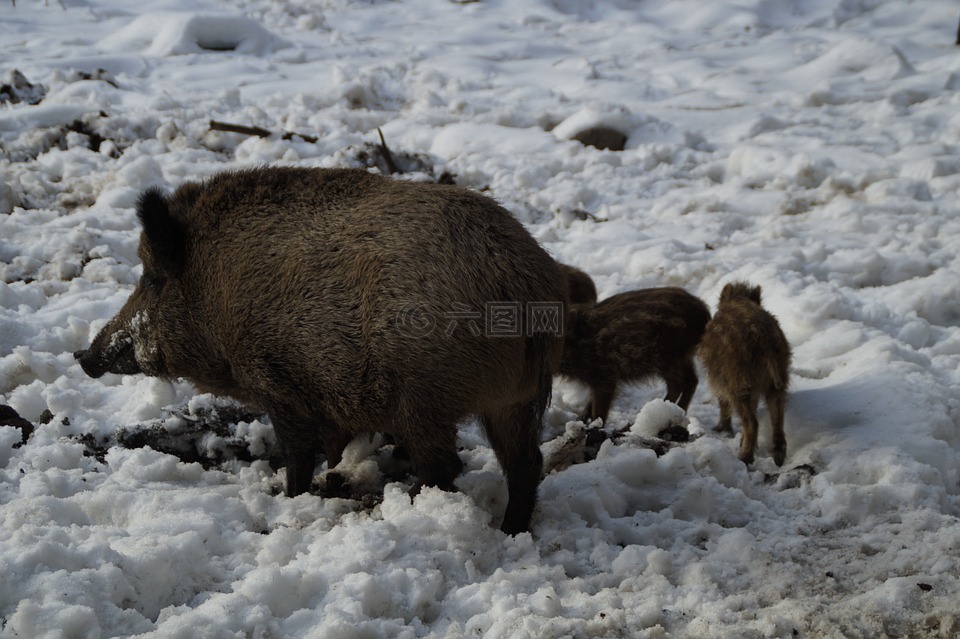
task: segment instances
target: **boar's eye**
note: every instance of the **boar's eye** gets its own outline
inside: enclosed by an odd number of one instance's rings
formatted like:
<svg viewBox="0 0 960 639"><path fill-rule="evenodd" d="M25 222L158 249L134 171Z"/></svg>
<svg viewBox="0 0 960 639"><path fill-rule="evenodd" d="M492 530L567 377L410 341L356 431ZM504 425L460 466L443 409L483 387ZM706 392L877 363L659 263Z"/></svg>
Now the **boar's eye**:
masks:
<svg viewBox="0 0 960 639"><path fill-rule="evenodd" d="M141 277L141 285L146 288L154 291L158 291L162 289L165 283L167 278L159 274L151 272L152 273L144 273Z"/></svg>

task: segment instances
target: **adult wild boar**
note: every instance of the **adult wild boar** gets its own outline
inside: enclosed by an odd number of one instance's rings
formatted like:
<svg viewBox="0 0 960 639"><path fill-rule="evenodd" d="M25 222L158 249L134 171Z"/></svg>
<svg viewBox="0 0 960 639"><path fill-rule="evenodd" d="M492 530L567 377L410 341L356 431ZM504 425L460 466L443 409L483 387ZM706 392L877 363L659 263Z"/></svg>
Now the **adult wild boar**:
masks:
<svg viewBox="0 0 960 639"><path fill-rule="evenodd" d="M539 446L542 418L562 349L562 310L569 299L565 280L558 266L510 213L490 199L459 187L397 181L354 169L260 168L219 174L203 183L182 185L170 197L155 189L144 192L136 210L143 227L139 249L144 274L126 304L95 338L90 349L76 354L85 372L94 377L110 372L188 379L201 391L230 396L270 415L287 467L286 494L293 496L309 490L320 450L325 448L330 468L339 462L345 446L355 434L382 431L397 435L406 445L420 483L450 489L462 466L456 451L456 424L468 415L478 415L507 478L509 498L501 529L509 534L528 530L542 464Z"/></svg>
<svg viewBox="0 0 960 639"><path fill-rule="evenodd" d="M739 458L747 465L754 461L758 435L757 409L761 396L765 399L771 418L773 458L778 467L785 461L787 444L784 429L784 420L791 355L790 346L776 318L761 306L761 287L742 282L731 282L722 289L716 313L708 325L699 348L699 355L707 371L709 383L719 401L720 415L718 430L732 433L732 414L736 411L742 422L743 430Z"/></svg>

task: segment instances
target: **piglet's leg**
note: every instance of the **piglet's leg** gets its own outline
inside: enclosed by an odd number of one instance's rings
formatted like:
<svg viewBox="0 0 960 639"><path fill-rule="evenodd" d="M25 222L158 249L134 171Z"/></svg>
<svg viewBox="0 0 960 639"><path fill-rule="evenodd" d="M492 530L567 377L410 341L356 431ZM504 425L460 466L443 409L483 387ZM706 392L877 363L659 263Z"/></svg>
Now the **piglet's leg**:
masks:
<svg viewBox="0 0 960 639"><path fill-rule="evenodd" d="M772 392L766 395L766 400L770 415L772 428L772 446L773 458L776 464L780 466L784 463L787 449L787 444L784 429L784 421L786 398L786 394L782 390Z"/></svg>
<svg viewBox="0 0 960 639"><path fill-rule="evenodd" d="M718 425L716 430L723 433L732 434L732 412L730 403L724 399L718 398L720 410L720 416Z"/></svg>
<svg viewBox="0 0 960 639"><path fill-rule="evenodd" d="M580 420L589 423L596 419L600 419L606 422L611 405L615 395L615 387L611 387L606 385L598 385L591 388L590 401Z"/></svg>
<svg viewBox="0 0 960 639"><path fill-rule="evenodd" d="M666 377L667 387L667 400L674 402L681 408L686 411L690 404L698 385L698 379L693 361L684 361L668 373Z"/></svg>
<svg viewBox="0 0 960 639"><path fill-rule="evenodd" d="M739 459L748 465L753 463L756 449L758 433L758 422L756 413L758 402L758 397L752 395L744 397L741 397L734 400L734 407L742 422L743 427L742 432L742 437L739 455Z"/></svg>

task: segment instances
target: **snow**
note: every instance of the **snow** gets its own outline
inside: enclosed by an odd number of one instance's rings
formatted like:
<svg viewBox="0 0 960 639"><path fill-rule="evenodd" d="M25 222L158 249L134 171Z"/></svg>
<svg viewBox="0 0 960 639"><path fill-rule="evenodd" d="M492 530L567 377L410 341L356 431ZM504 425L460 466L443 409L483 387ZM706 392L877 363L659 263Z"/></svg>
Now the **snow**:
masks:
<svg viewBox="0 0 960 639"><path fill-rule="evenodd" d="M0 635L12 637L710 637L957 636L960 626L960 247L960 59L954 44L960 11L952 0L889 2L862 0L484 0L469 3L408 0L217 1L24 0L0 5L0 78L18 71L34 86L0 108L0 399L37 427L24 445L18 428L0 425ZM230 168L253 165L362 166L381 129L395 156L419 161L405 179L435 179L447 171L463 186L484 190L510 208L552 255L593 275L601 297L649 286L680 285L714 306L725 282L743 278L763 287L764 304L779 320L795 353L786 421L789 456L781 469L770 459L768 418L762 410L758 460L749 469L736 459L737 442L714 431L720 410L702 381L687 415L662 400L662 384L627 386L614 404L606 434L629 426L626 433L545 477L531 533L508 538L497 530L507 495L500 468L474 422L459 433L465 467L454 494L427 488L410 500L411 477L395 473L380 440L352 444L343 467L355 487L382 491L382 500L283 494L270 422L182 383L116 374L87 378L73 358L123 304L139 277L135 200L145 187L171 187ZM591 429L573 421L586 402L586 389L558 378L544 434L547 458ZM596 125L627 135L622 152L586 147L571 138ZM667 425L686 424L692 440L654 449L648 443ZM264 128L277 134L263 138L209 130L210 119Z"/></svg>

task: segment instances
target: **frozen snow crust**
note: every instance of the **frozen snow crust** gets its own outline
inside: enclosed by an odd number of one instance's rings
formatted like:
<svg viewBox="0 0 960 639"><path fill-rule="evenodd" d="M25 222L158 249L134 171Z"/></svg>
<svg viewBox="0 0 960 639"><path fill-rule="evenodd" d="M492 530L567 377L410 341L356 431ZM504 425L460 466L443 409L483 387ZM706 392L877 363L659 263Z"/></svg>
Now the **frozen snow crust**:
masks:
<svg viewBox="0 0 960 639"><path fill-rule="evenodd" d="M24 444L18 427L0 425L0 635L7 637L753 637L953 637L960 633L956 596L960 589L960 208L960 54L954 44L960 9L954 1L788 0L672 0L290 1L82 0L0 3L0 86L17 69L26 80L0 106L0 399L36 426ZM554 256L592 274L602 296L648 286L681 285L713 305L724 283L741 277L763 286L765 306L778 317L794 351L785 466L772 465L764 415L757 463L749 470L735 458L736 442L713 432L719 410L703 381L686 417L661 401L658 385L625 388L605 430L632 429L544 479L532 533L509 538L495 530L506 494L497 462L474 424L465 424L460 439L465 469L455 494L426 489L411 503L408 476L391 474L384 450L360 441L348 453L352 483L384 492L381 500L277 495L283 479L268 423L181 383L112 375L90 380L73 359L124 301L139 277L134 205L139 192L249 165L377 166L378 126L409 179L437 179L445 172L463 186L486 190L515 212ZM586 400L585 389L558 380L543 442L548 454L584 427L571 422ZM623 151L598 150L570 139L597 125L626 135ZM265 138L209 130L211 118L275 131ZM650 446L665 424L686 423L692 441Z"/></svg>

